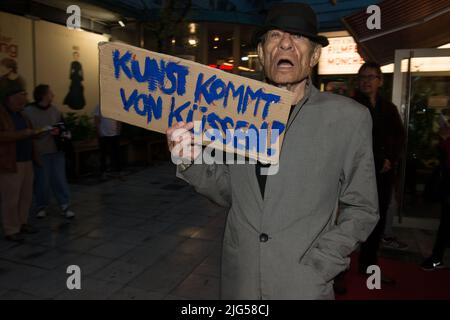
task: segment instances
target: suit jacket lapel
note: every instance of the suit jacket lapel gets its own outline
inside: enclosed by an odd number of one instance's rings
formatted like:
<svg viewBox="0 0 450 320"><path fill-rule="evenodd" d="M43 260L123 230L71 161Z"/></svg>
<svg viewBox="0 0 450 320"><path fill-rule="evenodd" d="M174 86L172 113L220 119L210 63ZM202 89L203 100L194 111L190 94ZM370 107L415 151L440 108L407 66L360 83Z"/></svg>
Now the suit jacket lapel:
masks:
<svg viewBox="0 0 450 320"><path fill-rule="evenodd" d="M307 80L304 97L300 100L294 108L294 109L288 120L285 133L287 133L288 130L298 115L300 111L304 105L309 99L311 95L311 94L314 90L315 89L311 83L311 79L310 78Z"/></svg>
<svg viewBox="0 0 450 320"><path fill-rule="evenodd" d="M316 93L317 89L311 84L311 79L309 79L306 85L304 98L297 103L288 121L285 132L285 140L287 136L289 128L294 122L299 115L303 107L307 102L310 98L312 94ZM278 179L276 177L269 175L267 178L266 182L265 195L264 200L260 199L263 201L263 209L271 199L270 195L271 195L274 185ZM282 147L280 152L279 165L282 166L282 161L283 155L285 156L290 151ZM256 175L255 178L256 181Z"/></svg>

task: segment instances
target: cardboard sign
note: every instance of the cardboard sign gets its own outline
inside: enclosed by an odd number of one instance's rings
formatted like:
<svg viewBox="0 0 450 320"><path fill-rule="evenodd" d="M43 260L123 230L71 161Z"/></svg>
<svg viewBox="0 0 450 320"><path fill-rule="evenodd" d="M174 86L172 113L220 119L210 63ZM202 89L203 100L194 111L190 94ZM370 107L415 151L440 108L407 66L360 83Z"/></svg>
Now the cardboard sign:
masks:
<svg viewBox="0 0 450 320"><path fill-rule="evenodd" d="M101 43L99 47L100 53L100 76L101 108L103 116L155 131L165 133L166 129L181 121L187 122L194 121L198 124L194 133L202 135L201 143L264 162L277 163L293 97L292 92L254 80L234 75L190 61L118 43Z"/></svg>

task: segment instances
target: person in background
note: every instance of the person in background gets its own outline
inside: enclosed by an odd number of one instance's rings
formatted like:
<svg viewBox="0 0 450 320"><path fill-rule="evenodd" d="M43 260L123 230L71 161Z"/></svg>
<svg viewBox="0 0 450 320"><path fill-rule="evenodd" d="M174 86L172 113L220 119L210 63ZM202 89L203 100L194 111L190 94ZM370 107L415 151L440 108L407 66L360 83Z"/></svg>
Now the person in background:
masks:
<svg viewBox="0 0 450 320"><path fill-rule="evenodd" d="M121 174L120 151L120 144L121 122L108 118L102 116L100 105L97 106L94 112L94 116L101 156L101 165L100 169L101 173L101 180L103 181L107 179L107 158L109 158L111 166L111 172L113 177L117 177L123 179Z"/></svg>
<svg viewBox="0 0 450 320"><path fill-rule="evenodd" d="M33 137L37 134L37 130L33 130L30 121L21 113L26 103L26 92L19 82L11 82L9 83L3 83L0 87L0 189L2 217L4 233L6 240L17 242L23 242L23 234L30 234L38 231L28 224L28 216L32 201L33 183Z"/></svg>
<svg viewBox="0 0 450 320"><path fill-rule="evenodd" d="M367 267L378 264L378 251L385 227L387 210L391 199L396 170L403 147L405 135L404 128L399 114L395 105L385 99L378 93L383 84L383 77L380 65L373 62L366 62L360 68L358 74L358 89L355 95L354 99L358 102L366 106L370 112L373 123L372 138L376 175L379 204L379 210L380 218L375 228L369 237L361 246L359 261L359 269L362 274L366 274ZM382 281L387 284L394 284L393 280L382 275Z"/></svg>
<svg viewBox="0 0 450 320"><path fill-rule="evenodd" d="M446 267L443 262L445 251L450 241L450 128L447 122L445 125L442 125L439 131L440 143L439 147L441 152L442 188L442 205L440 222L433 249L431 256L426 259L421 265L421 268L426 271L432 271Z"/></svg>
<svg viewBox="0 0 450 320"><path fill-rule="evenodd" d="M48 85L42 84L36 87L34 91L34 98L35 102L31 104L25 109L25 113L34 127L47 127L52 129L41 135L36 141L36 147L38 155L42 163L42 166L35 166L35 183L34 192L38 219L46 216L49 205L50 197L50 190L53 192L60 207L62 214L67 218L72 218L76 215L70 209L70 191L66 176L66 164L64 151L58 150L56 138L60 139L61 131L58 125L64 121L61 112L52 104L54 95L51 89Z"/></svg>
<svg viewBox="0 0 450 320"><path fill-rule="evenodd" d="M9 58L3 58L0 62L0 84L1 82L3 87L4 86L8 83L14 83L23 88L26 88L26 84L24 79L18 73L18 66L17 62L13 59Z"/></svg>
<svg viewBox="0 0 450 320"><path fill-rule="evenodd" d="M394 217L398 210L398 177L396 177L395 180L389 207L386 214L386 220L383 237L382 238L382 247L386 248L398 250L407 250L409 246L404 242L399 240L395 234L393 229Z"/></svg>

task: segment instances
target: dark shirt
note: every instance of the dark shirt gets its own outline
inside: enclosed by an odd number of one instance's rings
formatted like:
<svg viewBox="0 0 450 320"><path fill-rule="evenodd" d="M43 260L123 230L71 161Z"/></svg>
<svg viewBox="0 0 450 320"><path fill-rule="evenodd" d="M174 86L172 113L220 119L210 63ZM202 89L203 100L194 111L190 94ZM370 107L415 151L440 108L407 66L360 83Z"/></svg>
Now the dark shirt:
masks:
<svg viewBox="0 0 450 320"><path fill-rule="evenodd" d="M257 178L261 193L263 199L264 197L265 189L267 177L267 175L265 175L261 174L261 170L264 168L266 168L270 167L270 164L263 164L258 161L256 165L255 164L256 174Z"/></svg>
<svg viewBox="0 0 450 320"><path fill-rule="evenodd" d="M395 105L380 96L377 96L375 107L372 106L369 98L365 95L359 92L357 92L354 99L368 108L372 117L373 125L373 149L376 171L379 172L382 168L385 159L388 159L393 165L397 164L402 153L405 135L404 127L397 109Z"/></svg>
<svg viewBox="0 0 450 320"><path fill-rule="evenodd" d="M260 189L262 197L264 200L265 189L267 177L267 174L261 174L261 170L264 168L269 168L270 166L270 164L263 164L258 161L256 165L255 166L256 175ZM290 117L295 107L295 105L292 105L291 108L289 116Z"/></svg>
<svg viewBox="0 0 450 320"><path fill-rule="evenodd" d="M18 140L16 143L16 162L24 162L32 160L32 141L31 137L26 139ZM24 117L18 112L9 112L12 120L15 126L16 131L24 130L24 129L28 128L27 123Z"/></svg>

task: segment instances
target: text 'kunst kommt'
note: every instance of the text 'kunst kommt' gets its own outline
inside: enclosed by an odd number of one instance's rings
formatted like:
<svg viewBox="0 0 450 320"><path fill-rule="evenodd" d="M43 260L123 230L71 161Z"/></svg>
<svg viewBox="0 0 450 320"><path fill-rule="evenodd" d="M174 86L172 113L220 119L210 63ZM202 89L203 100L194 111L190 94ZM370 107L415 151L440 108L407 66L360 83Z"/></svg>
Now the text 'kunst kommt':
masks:
<svg viewBox="0 0 450 320"><path fill-rule="evenodd" d="M275 150L269 147L276 144L280 136L284 132L286 124L278 120L267 121L271 106L275 103L280 102L281 96L265 92L262 88L255 88L245 84L235 85L232 81L224 80L217 74L206 76L203 72L195 73L196 77L190 76L189 67L176 62L147 57L142 61L137 60L130 51L122 52L116 48L112 54L114 70L114 76L116 80L125 77L138 83L145 83L147 89L143 92L137 89L128 89L120 88L120 95L123 109L128 112L134 112L138 115L146 118L147 124L158 121L167 121L167 128L180 121L190 122L196 119L201 119L201 129L210 141L220 141L225 145L231 144L234 148L242 150L252 150L272 156ZM238 116L232 117L224 115L223 109L236 108L230 113ZM163 106L163 96L169 96L170 107ZM193 78L195 82L195 90L187 90L186 85L192 86ZM267 132L270 132L270 144L267 145ZM193 92L188 98L187 91ZM249 119L255 119L253 124Z"/></svg>

